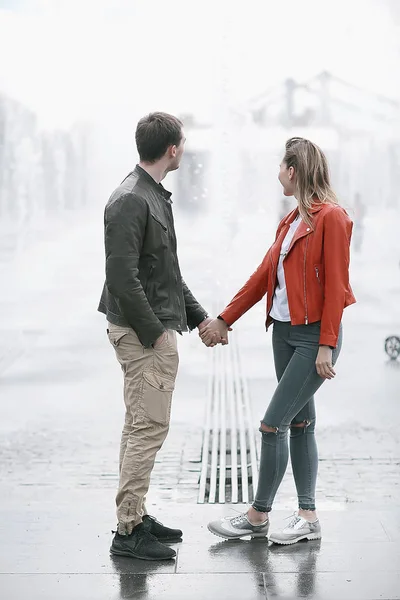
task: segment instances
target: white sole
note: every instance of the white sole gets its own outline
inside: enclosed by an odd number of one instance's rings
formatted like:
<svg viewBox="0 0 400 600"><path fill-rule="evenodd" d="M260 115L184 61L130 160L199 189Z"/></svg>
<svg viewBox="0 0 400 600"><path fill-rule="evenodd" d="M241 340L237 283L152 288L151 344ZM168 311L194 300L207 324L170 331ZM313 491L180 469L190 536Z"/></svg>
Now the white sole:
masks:
<svg viewBox="0 0 400 600"><path fill-rule="evenodd" d="M276 544L283 545L292 545L304 539L306 539L309 541L314 540L318 540L322 538L322 534L320 533L312 533L314 534L309 534L301 536L297 538L290 540L282 541L284 540L279 540L273 537L273 536L269 538L269 542L270 541Z"/></svg>
<svg viewBox="0 0 400 600"><path fill-rule="evenodd" d="M212 529L211 529L209 525L207 525L207 529L214 535L223 539L230 540L236 540L241 539L244 537L258 538L264 538L268 539L268 534L252 533L245 533L239 536L233 536L225 535Z"/></svg>

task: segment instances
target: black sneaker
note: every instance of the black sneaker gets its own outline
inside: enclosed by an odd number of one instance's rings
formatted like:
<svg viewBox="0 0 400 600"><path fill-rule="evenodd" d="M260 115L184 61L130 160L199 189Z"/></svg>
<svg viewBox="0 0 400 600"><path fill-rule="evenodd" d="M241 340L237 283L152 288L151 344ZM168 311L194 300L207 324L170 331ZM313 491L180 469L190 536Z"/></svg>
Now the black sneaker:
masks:
<svg viewBox="0 0 400 600"><path fill-rule="evenodd" d="M158 521L153 517L149 515L145 515L143 518L143 523L145 530L154 536L161 542L172 541L181 539L183 534L181 530L177 529L168 528Z"/></svg>
<svg viewBox="0 0 400 600"><path fill-rule="evenodd" d="M153 560L151 561L174 559L177 553L172 549L159 542L156 537L146 530L143 523L135 527L130 535L121 535L116 532L110 548L110 552L115 555L124 556L146 560Z"/></svg>

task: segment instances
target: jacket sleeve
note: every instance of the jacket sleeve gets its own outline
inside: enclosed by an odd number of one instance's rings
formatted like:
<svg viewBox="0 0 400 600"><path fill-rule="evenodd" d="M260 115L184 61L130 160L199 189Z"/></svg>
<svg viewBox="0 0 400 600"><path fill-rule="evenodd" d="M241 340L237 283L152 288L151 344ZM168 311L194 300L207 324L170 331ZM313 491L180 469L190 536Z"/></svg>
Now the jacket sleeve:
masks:
<svg viewBox="0 0 400 600"><path fill-rule="evenodd" d="M165 330L162 324L154 313L145 294L138 276L139 272L138 266L146 228L148 213L147 204L140 198L132 194L126 194L106 208L105 219L106 284L111 294L117 298L125 318L137 334L143 346L150 347Z"/></svg>
<svg viewBox="0 0 400 600"><path fill-rule="evenodd" d="M206 319L208 315L204 308L200 305L191 292L184 280L182 278L182 283L184 299L185 303L186 316L189 329L192 330L198 326L202 321Z"/></svg>
<svg viewBox="0 0 400 600"><path fill-rule="evenodd" d="M324 299L321 322L320 345L325 345L336 347L339 334L339 330L345 303L346 293L349 288L350 243L353 224L345 211L338 207L328 212L324 219L324 270L325 274Z"/></svg>
<svg viewBox="0 0 400 600"><path fill-rule="evenodd" d="M230 326L258 302L263 298L267 291L270 265L270 252L269 250L261 264L244 285L237 293L225 309L220 314L224 321Z"/></svg>

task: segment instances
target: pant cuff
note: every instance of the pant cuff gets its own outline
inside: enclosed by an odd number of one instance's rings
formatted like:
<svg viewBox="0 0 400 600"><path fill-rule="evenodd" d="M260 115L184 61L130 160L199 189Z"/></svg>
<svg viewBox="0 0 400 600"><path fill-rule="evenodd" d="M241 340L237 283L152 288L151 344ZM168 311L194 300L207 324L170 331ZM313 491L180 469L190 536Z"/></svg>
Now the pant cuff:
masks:
<svg viewBox="0 0 400 600"><path fill-rule="evenodd" d="M135 522L123 523L118 523L118 525L117 530L120 535L130 535L135 527L142 522L142 519L138 520L133 521Z"/></svg>
<svg viewBox="0 0 400 600"><path fill-rule="evenodd" d="M301 506L299 503L299 509L304 510L313 511L317 510L316 509L315 505L306 505L302 504Z"/></svg>
<svg viewBox="0 0 400 600"><path fill-rule="evenodd" d="M253 503L252 506L256 511L260 512L264 512L266 513L271 511L272 509L272 507L266 507L262 506L259 504Z"/></svg>

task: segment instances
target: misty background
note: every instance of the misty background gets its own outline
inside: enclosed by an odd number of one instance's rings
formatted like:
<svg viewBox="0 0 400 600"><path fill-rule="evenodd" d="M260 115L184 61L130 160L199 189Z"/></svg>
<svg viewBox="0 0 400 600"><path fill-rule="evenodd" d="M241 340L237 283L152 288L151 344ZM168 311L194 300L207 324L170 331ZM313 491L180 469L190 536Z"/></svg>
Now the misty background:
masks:
<svg viewBox="0 0 400 600"><path fill-rule="evenodd" d="M400 177L400 9L397 0L315 0L272 2L250 0L246 3L218 2L95 0L0 0L0 266L2 282L0 325L4 336L0 354L0 373L5 371L25 353L33 353L43 334L55 326L58 332L103 329L104 323L96 311L104 275L103 208L113 190L137 162L134 133L138 118L155 109L170 112L183 119L187 136L186 151L180 169L166 178L163 185L172 190L182 272L192 290L210 312L218 312L254 270L271 244L279 218L294 206L294 198L285 204L277 177L285 140L294 135L304 136L319 144L328 156L334 188L354 221L351 273L358 304L344 319L360 327L373 327L376 337L370 342L379 364L385 361L383 346L386 335L400 334L400 204L398 184ZM256 320L260 345L265 343L263 302L239 325L244 329ZM348 349L356 356L359 351L356 335Z"/></svg>
<svg viewBox="0 0 400 600"><path fill-rule="evenodd" d="M385 352L385 338L400 335L400 0L202 0L0 0L0 539L0 596L7 598L153 598L180 588L181 597L213 597L259 597L262 569L269 597L304 597L354 597L398 597L399 486L400 358L391 361ZM208 520L240 506L199 504L200 472L207 473L206 405L221 406L221 423L229 424L223 411L235 397L242 410L235 424L259 441L258 424L276 387L270 330L266 335L264 299L236 323L227 348L205 349L196 333L179 338L180 366L173 401L170 433L155 463L147 504L159 519L189 531L170 576L155 563L152 571L129 560L120 566L106 557L115 521L115 493L118 483L118 449L124 414L122 373L107 338L105 317L96 311L104 279L103 213L108 197L137 163L134 135L138 118L154 110L170 112L185 121L186 149L180 168L162 182L171 191L183 278L207 311L216 316L257 267L272 242L280 218L296 205L294 198L284 199L277 177L286 139L301 135L319 144L328 156L334 190L354 221L351 255L351 283L358 302L344 311L344 341L334 381L324 383L317 396L319 460L318 509L324 512L324 545L299 544L295 552L275 553L258 545L216 543L205 527ZM289 467L273 507L284 516L296 506L296 491ZM213 420L211 462L217 455L218 425Z"/></svg>

